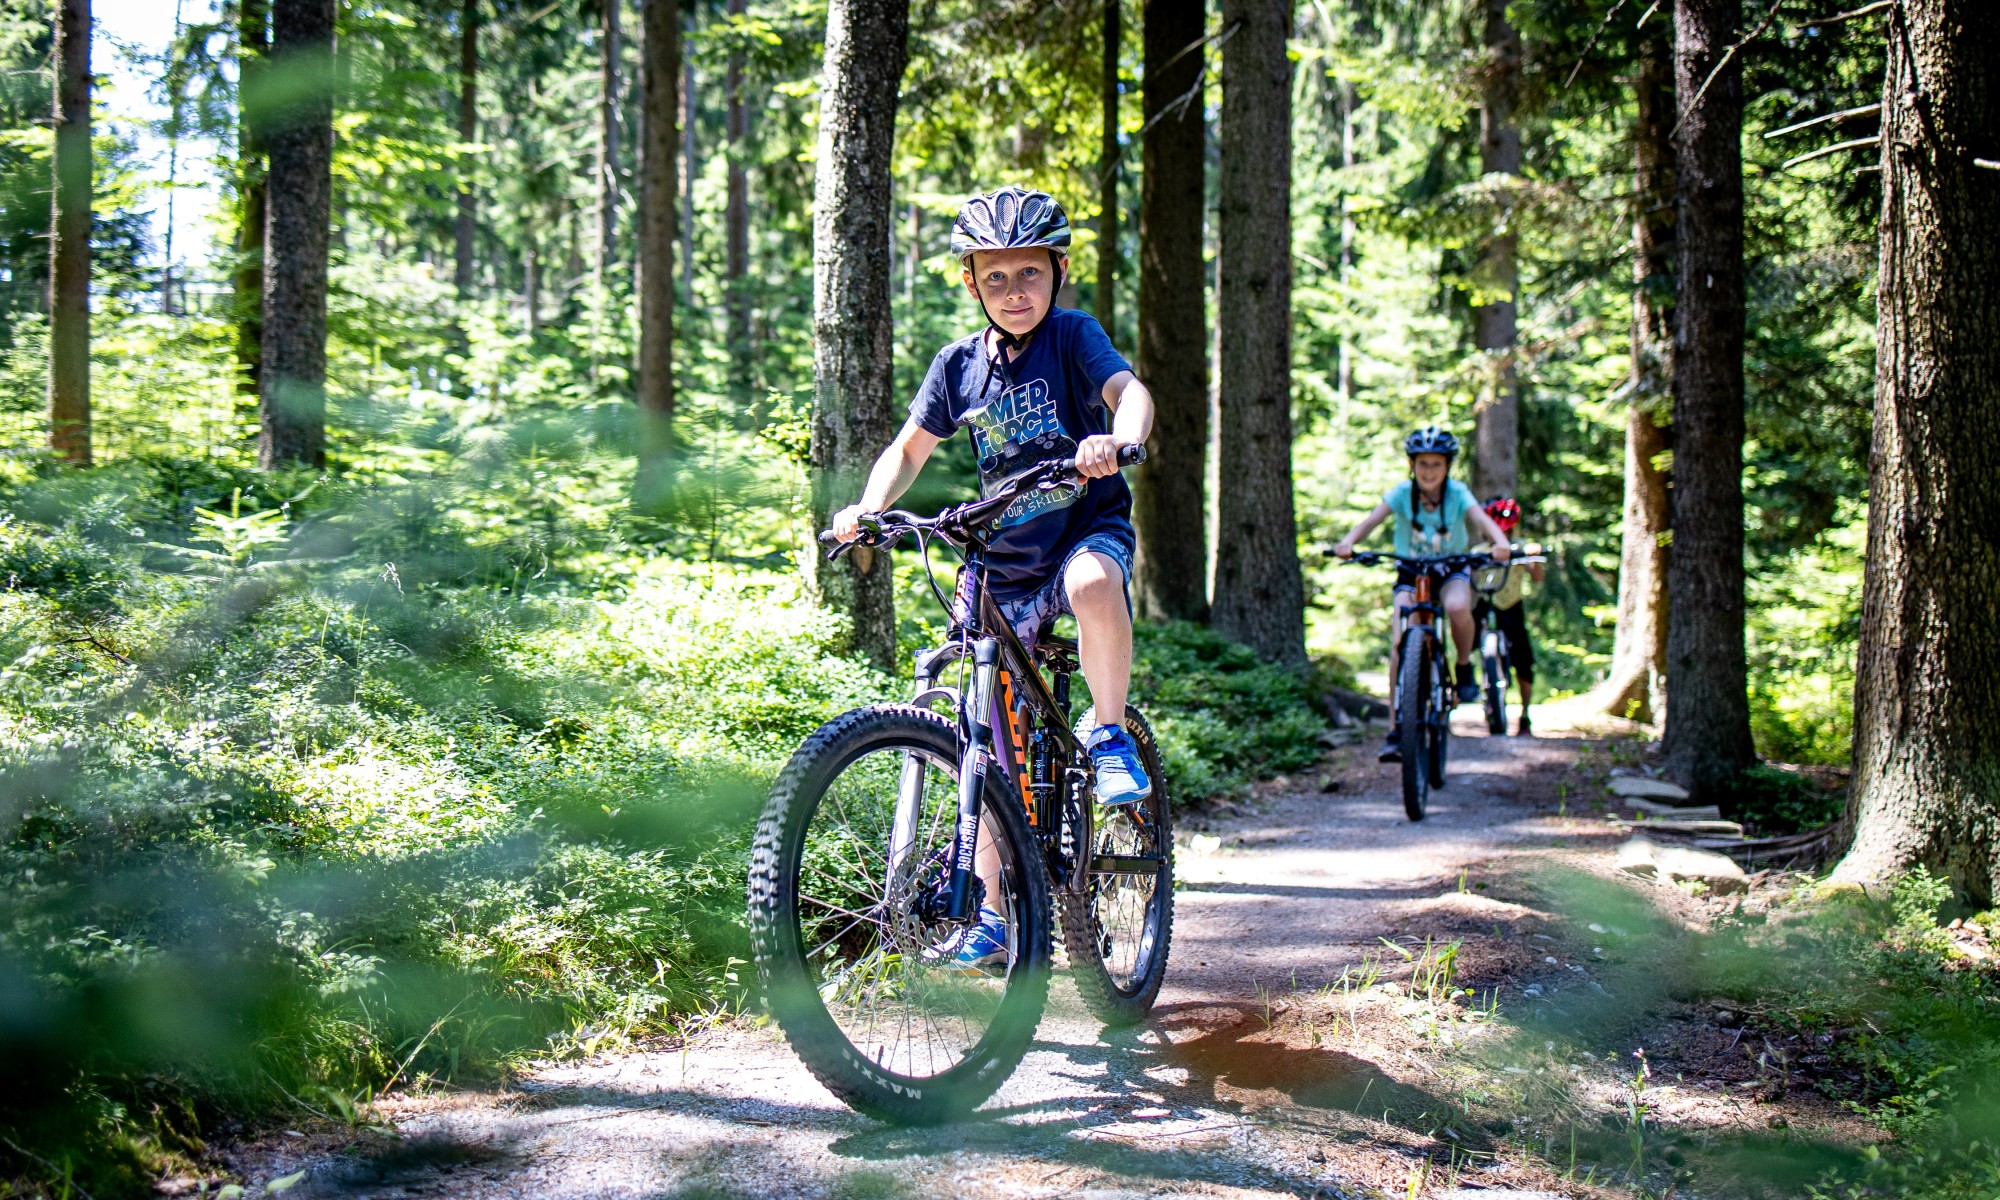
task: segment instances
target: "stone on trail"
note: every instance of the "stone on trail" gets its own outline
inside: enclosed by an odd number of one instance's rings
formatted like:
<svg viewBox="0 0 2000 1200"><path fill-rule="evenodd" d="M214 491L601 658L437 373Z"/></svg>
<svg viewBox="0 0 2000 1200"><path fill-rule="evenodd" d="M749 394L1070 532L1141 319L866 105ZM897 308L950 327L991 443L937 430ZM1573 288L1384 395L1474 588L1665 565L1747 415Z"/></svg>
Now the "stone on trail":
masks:
<svg viewBox="0 0 2000 1200"><path fill-rule="evenodd" d="M1660 846L1644 836L1636 836L1619 846L1615 862L1618 869L1643 877L1680 882L1700 881L1719 896L1747 891L1749 882L1742 868L1727 856L1709 851L1676 846Z"/></svg>
<svg viewBox="0 0 2000 1200"><path fill-rule="evenodd" d="M1629 775L1618 775L1610 778L1607 785L1610 792L1618 797L1654 799L1672 803L1689 800L1689 794L1684 788L1665 780Z"/></svg>
<svg viewBox="0 0 2000 1200"><path fill-rule="evenodd" d="M1721 820L1721 813L1717 805L1684 806L1658 802L1642 798L1631 797L1621 806L1651 817L1661 817L1691 820Z"/></svg>

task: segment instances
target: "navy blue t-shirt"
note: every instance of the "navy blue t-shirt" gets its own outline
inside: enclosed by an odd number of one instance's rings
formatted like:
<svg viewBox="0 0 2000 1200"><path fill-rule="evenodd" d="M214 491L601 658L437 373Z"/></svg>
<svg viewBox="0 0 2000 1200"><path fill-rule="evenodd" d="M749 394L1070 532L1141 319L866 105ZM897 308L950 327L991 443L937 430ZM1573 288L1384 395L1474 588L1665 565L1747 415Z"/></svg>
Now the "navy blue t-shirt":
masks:
<svg viewBox="0 0 2000 1200"><path fill-rule="evenodd" d="M1129 367L1096 320L1083 312L1057 308L1011 365L1001 365L985 352L985 331L948 345L937 354L909 410L920 427L942 439L969 425L979 463L981 495L990 495L1026 470L1056 458L1073 458L1081 439L1110 431L1110 413L1101 396L1105 381ZM988 551L989 584L996 599L1013 599L1036 591L1057 573L1076 544L1086 535L1107 531L1132 543L1131 493L1117 474L1089 481L1083 492L1030 490L1006 510Z"/></svg>

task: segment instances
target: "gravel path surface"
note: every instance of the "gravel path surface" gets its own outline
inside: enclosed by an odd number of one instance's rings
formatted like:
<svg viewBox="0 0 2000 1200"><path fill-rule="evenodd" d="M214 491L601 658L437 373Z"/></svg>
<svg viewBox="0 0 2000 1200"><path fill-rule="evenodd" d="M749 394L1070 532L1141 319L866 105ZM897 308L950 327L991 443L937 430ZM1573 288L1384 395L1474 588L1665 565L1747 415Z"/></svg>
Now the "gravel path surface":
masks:
<svg viewBox="0 0 2000 1200"><path fill-rule="evenodd" d="M1433 795L1430 819L1413 825L1402 816L1394 769L1373 763L1373 744L1338 753L1322 771L1270 790L1239 812L1204 823L1221 845L1202 854L1183 833L1172 969L1154 1019L1134 1030L1108 1033L1088 1018L1061 975L1035 1046L1017 1073L972 1121L926 1131L890 1128L846 1111L798 1063L774 1032L741 1025L698 1037L679 1051L632 1054L542 1070L507 1092L385 1102L396 1138L277 1137L228 1152L239 1177L262 1183L304 1169L287 1197L829 1197L841 1200L899 1197L1403 1197L1415 1172L1423 1195L1522 1200L1562 1193L1530 1190L1519 1166L1489 1159L1442 1188L1427 1169L1447 1148L1409 1121L1372 1120L1365 1114L1392 1102L1399 1114L1424 1104L1423 1069L1407 1049L1360 1037L1303 1043L1272 1028L1272 1006L1333 981L1393 935L1446 935L1505 906L1460 888L1462 872L1561 842L1555 822L1535 810L1582 744L1568 738L1488 738L1461 723L1447 788Z"/></svg>

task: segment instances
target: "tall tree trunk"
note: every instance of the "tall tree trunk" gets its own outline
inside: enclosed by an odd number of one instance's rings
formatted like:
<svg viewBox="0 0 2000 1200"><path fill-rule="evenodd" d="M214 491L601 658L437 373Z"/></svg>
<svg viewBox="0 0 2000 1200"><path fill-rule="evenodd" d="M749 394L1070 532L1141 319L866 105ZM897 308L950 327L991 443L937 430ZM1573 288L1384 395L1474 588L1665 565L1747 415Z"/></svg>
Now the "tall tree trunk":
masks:
<svg viewBox="0 0 2000 1200"><path fill-rule="evenodd" d="M815 400L810 453L814 529L826 529L834 509L858 496L869 464L893 436L897 413L891 390L892 333L890 320L889 237L894 123L907 56L908 0L832 0L827 19L814 203L814 286ZM833 563L810 550L816 588L826 602L853 617L853 647L886 670L894 666L895 642L891 556L861 547Z"/></svg>
<svg viewBox="0 0 2000 1200"><path fill-rule="evenodd" d="M682 292L690 306L695 302L695 243L696 223L694 191L701 167L699 158L697 84L694 61L690 57L683 62L679 106L681 146L679 201L682 207L682 218L679 230L681 245L680 267Z"/></svg>
<svg viewBox="0 0 2000 1200"><path fill-rule="evenodd" d="M2000 312L1991 297L2000 262L2000 27L1975 0L1903 0L1890 10L1881 136L1884 197L1880 231L1876 382L1867 549L1855 695L1851 849L1833 874L1836 881L1884 884L1920 863L1940 872L1980 909L2000 899L2000 640L2000 603L1991 582L2000 571L2000 482L1993 473L1993 447L2000 444Z"/></svg>
<svg viewBox="0 0 2000 1200"><path fill-rule="evenodd" d="M1204 208L1205 118L1201 92L1204 71L1205 5L1202 0L1145 0L1143 109L1148 128L1143 137L1140 224L1138 374L1151 390L1157 407L1148 465L1132 479L1136 533L1135 596L1140 614L1153 619L1207 619L1206 522L1203 499L1209 431L1209 409L1203 225Z"/></svg>
<svg viewBox="0 0 2000 1200"><path fill-rule="evenodd" d="M268 129L269 174L263 333L263 389L261 397L260 464L267 469L287 464L324 465L326 307L331 194L332 106L331 80L336 0L275 0L272 10L273 72L316 82L273 114Z"/></svg>
<svg viewBox="0 0 2000 1200"><path fill-rule="evenodd" d="M617 209L620 186L619 140L620 67L621 41L619 14L622 0L604 0L600 76L598 192L598 239L594 284L602 304L616 254Z"/></svg>
<svg viewBox="0 0 2000 1200"><path fill-rule="evenodd" d="M523 265L523 296L526 332L532 340L540 332L540 320L542 281L538 230L531 224L524 232L525 243Z"/></svg>
<svg viewBox="0 0 2000 1200"><path fill-rule="evenodd" d="M674 257L676 234L677 115L681 107L680 6L672 0L646 0L642 7L643 37L642 101L640 162L642 203L638 215L639 269L639 368L635 389L641 420L638 498L645 506L665 501L676 395L673 371Z"/></svg>
<svg viewBox="0 0 2000 1200"><path fill-rule="evenodd" d="M1222 47L1223 108L1220 117L1218 311L1218 477L1229 482L1218 490L1213 625L1225 636L1253 647L1262 658L1304 671L1305 665L1303 588L1293 502L1291 396L1291 195L1292 65L1286 51L1293 23L1292 0L1223 0L1223 25L1236 31Z"/></svg>
<svg viewBox="0 0 2000 1200"><path fill-rule="evenodd" d="M1119 205L1118 173L1121 151L1119 140L1120 54L1122 40L1121 15L1122 0L1104 0L1101 27L1101 118L1098 243L1095 316L1108 335L1116 337L1116 290L1118 273Z"/></svg>
<svg viewBox="0 0 2000 1200"><path fill-rule="evenodd" d="M50 447L67 464L86 468L92 461L90 394L90 303L93 164L91 141L90 0L60 0L56 7L53 51L57 66L53 110L55 132L51 217L49 429Z"/></svg>
<svg viewBox="0 0 2000 1200"><path fill-rule="evenodd" d="M236 390L239 406L255 407L261 394L263 267L266 214L266 174L265 117L261 110L261 77L269 50L269 0L240 0L237 35L239 95L238 116L236 263L232 286L235 321Z"/></svg>
<svg viewBox="0 0 2000 1200"><path fill-rule="evenodd" d="M1477 405L1472 489L1482 499L1495 495L1513 495L1517 489L1519 399L1516 357L1518 271L1512 207L1514 186L1521 172L1521 135L1514 113L1522 61L1520 34L1506 20L1507 0L1485 0L1485 44L1488 51L1481 108L1481 165L1485 177L1506 176L1500 196L1499 227L1482 245L1476 279L1479 288L1493 299L1474 308L1475 346L1481 351L1483 376Z"/></svg>
<svg viewBox="0 0 2000 1200"><path fill-rule="evenodd" d="M1668 449L1664 422L1670 418L1674 257L1672 64L1666 48L1657 37L1645 37L1639 47L1635 90L1634 293L1625 459L1622 546L1615 642L1610 672L1594 699L1605 713L1654 722L1663 710L1667 631L1667 549L1663 541L1671 520L1666 477L1655 461Z"/></svg>
<svg viewBox="0 0 2000 1200"><path fill-rule="evenodd" d="M470 152L461 150L457 159L458 176L455 239L455 285L458 296L463 300L472 294L474 283L474 249L477 209L473 178L473 159ZM460 23L460 97L458 129L461 144L474 143L478 132L477 114L478 39L480 26L479 0L463 0Z"/></svg>
<svg viewBox="0 0 2000 1200"><path fill-rule="evenodd" d="M740 48L730 50L725 67L727 162L727 191L725 215L725 283L733 380L740 394L748 394L751 382L752 331L748 285L749 259L748 182L745 159L748 153L748 112L744 99L744 54ZM728 0L727 13L734 19L745 13L745 0Z"/></svg>
<svg viewBox="0 0 2000 1200"><path fill-rule="evenodd" d="M1741 0L1677 0L1675 86L1679 123L1676 145L1677 269L1677 334L1673 365L1675 447L1669 580L1668 681L1663 748L1667 773L1699 799L1728 799L1742 770L1755 760L1748 719L1745 635L1743 493L1745 286L1744 282L1740 56L1715 69L1739 35Z"/></svg>

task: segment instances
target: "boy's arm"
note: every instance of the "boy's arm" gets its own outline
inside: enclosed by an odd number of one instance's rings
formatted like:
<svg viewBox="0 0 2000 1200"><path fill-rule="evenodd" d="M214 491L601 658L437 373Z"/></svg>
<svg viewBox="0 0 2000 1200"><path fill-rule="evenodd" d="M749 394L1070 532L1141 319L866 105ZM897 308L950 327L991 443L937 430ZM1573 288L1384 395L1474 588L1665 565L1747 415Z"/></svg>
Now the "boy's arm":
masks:
<svg viewBox="0 0 2000 1200"><path fill-rule="evenodd" d="M1353 557L1355 544L1364 539L1388 517L1392 510L1386 502L1380 502L1332 549L1335 556L1344 559Z"/></svg>
<svg viewBox="0 0 2000 1200"><path fill-rule="evenodd" d="M837 512L832 519L832 530L841 541L852 541L858 535L858 515L883 511L897 500L915 480L941 439L926 430L912 417L873 465L866 485L858 502Z"/></svg>
<svg viewBox="0 0 2000 1200"><path fill-rule="evenodd" d="M1117 453L1122 446L1143 444L1150 435L1154 416L1154 405L1149 390L1127 369L1108 378L1102 388L1103 401L1114 413L1111 434L1087 437L1079 444L1076 461L1079 473L1087 478L1107 476L1118 472Z"/></svg>

